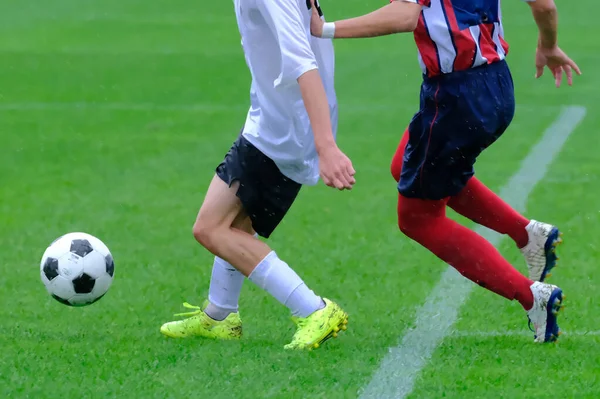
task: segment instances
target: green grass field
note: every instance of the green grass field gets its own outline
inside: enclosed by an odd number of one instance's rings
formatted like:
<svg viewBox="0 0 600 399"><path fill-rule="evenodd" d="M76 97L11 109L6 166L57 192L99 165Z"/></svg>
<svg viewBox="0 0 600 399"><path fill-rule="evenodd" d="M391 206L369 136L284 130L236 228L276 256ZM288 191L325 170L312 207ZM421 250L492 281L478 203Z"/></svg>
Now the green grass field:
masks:
<svg viewBox="0 0 600 399"><path fill-rule="evenodd" d="M358 183L352 192L339 193L323 186L306 188L270 243L318 293L337 300L352 315L349 331L316 352L291 354L282 350L294 331L285 308L247 281L240 302L246 337L240 342L175 341L163 338L157 328L180 310L182 301L200 304L207 294L212 257L193 240L190 229L213 171L238 133L248 105L249 74L245 66L231 2L110 0L56 0L51 2L3 0L0 15L0 315L4 331L0 336L0 397L13 398L356 398L389 350L414 325L415 313L448 266L400 234L395 221L396 187L388 171L389 160L417 105L420 80L414 45L410 35L336 43L338 96L340 101L340 145L354 161ZM444 340L417 379L411 398L597 398L600 394L600 364L598 308L599 213L600 169L598 154L600 117L596 112L600 80L593 68L599 57L593 49L600 31L590 11L597 6L590 0L562 4L560 43L585 71L572 88L555 89L549 77L534 81L533 52L537 34L526 4L505 0L504 17L519 105L512 128L478 161L478 176L494 189L502 187L565 105L587 106L588 113L527 201L527 215L559 225L566 235L560 265L551 281L561 285L568 296L568 307L561 320L566 333L557 345L534 346L519 303L509 303L477 287L461 311L455 332ZM48 243L69 231L85 231L101 238L111 248L116 264L115 282L106 297L91 307L77 309L63 306L48 296L39 278L39 260ZM332 0L323 4L329 20L356 15L384 4L376 1ZM501 249L522 271L526 268L517 250L506 240Z"/></svg>

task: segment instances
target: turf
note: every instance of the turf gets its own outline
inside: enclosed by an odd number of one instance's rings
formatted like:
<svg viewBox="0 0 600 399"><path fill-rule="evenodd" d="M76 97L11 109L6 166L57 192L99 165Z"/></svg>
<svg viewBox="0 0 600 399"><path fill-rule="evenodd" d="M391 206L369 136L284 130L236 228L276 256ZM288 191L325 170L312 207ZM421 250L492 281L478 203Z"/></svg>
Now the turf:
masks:
<svg viewBox="0 0 600 399"><path fill-rule="evenodd" d="M230 2L211 2L117 0L95 1L56 0L50 3L7 0L0 15L0 241L2 245L0 296L4 331L0 338L0 396L11 398L353 398L368 381L384 355L412 325L416 311L447 266L401 235L395 225L395 185L388 172L389 160L417 104L419 79L414 46L409 36L337 43L337 85L340 102L340 145L354 161L358 182L354 191L342 194L321 186L306 189L270 243L319 293L339 301L352 316L349 331L313 353L287 353L282 348L294 331L285 309L248 282L240 299L246 337L239 343L165 340L157 330L162 322L170 320L184 300L200 304L207 292L212 257L194 242L190 229L212 173L242 126L248 101L249 79ZM586 105L589 113L528 201L528 215L561 225L568 244L562 249L562 263L551 280L564 286L570 307L562 320L567 333L557 346L534 346L530 335L474 336L480 332L528 331L521 309L478 288L462 311L456 335L446 339L417 381L413 398L522 397L596 397L600 366L599 337L567 334L599 331L594 294L600 285L595 272L600 250L593 240L599 232L597 201L600 171L596 146L600 117L595 114L600 79L591 72L597 56L589 51L599 31L590 13L591 0L563 7L561 42L586 72L573 88L554 89L549 79L533 80L532 54L536 33L525 5L506 1L504 13L519 104L513 127L478 161L478 176L494 189L504 184L563 105ZM111 248L116 262L115 283L104 299L88 308L70 309L50 299L39 280L38 261L50 241L68 231L85 231L101 238ZM323 5L330 19L350 16L376 8L379 2L348 0ZM502 250L523 268L518 253L507 241Z"/></svg>

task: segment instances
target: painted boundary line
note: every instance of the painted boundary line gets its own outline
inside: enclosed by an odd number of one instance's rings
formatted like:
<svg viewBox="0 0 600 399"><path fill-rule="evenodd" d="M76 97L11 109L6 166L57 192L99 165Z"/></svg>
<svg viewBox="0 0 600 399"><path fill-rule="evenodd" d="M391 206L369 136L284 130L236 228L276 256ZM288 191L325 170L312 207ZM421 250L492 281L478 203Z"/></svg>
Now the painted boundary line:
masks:
<svg viewBox="0 0 600 399"><path fill-rule="evenodd" d="M79 101L75 102L28 102L0 103L0 111L94 111L98 110L107 111L140 111L144 112L157 111L171 111L194 112L212 113L221 112L245 112L249 109L249 104L216 104L204 103L160 104L137 102L92 102ZM416 106L409 104L395 104L391 106L388 104L364 102L366 104L346 104L342 103L339 105L340 111L371 113L369 112L391 112L395 110L412 111L417 111ZM518 109L527 110L555 109L558 111L562 107L545 106L530 104L518 105Z"/></svg>
<svg viewBox="0 0 600 399"><path fill-rule="evenodd" d="M368 385L360 392L360 399L381 399L404 398L412 392L416 379L444 338L451 335L461 307L465 302L474 286L470 281L463 277L453 267L449 266L422 306L416 311L415 327L407 331L398 346L390 348ZM563 108L559 116L544 133L542 138L531 150L527 157L523 160L520 168L500 191L500 195L518 211L525 211L527 198L537 183L543 179L551 162L560 151L570 135L584 118L586 113L586 108L581 106L571 106ZM476 232L480 234L497 247L503 237L497 233L478 225Z"/></svg>
<svg viewBox="0 0 600 399"><path fill-rule="evenodd" d="M529 337L533 342L533 335L530 331L522 330L518 331L512 330L508 330L504 331L458 331L453 333L448 337L478 337L482 338L501 337ZM592 336L600 336L600 330L586 331L567 331L561 330L562 333L561 338L568 336L575 336L579 337Z"/></svg>

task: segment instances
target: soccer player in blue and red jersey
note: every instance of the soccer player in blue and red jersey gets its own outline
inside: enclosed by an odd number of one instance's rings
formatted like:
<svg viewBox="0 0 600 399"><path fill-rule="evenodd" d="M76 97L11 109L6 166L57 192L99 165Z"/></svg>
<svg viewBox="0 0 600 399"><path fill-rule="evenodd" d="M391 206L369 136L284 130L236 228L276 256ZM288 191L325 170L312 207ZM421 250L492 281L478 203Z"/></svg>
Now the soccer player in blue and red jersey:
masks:
<svg viewBox="0 0 600 399"><path fill-rule="evenodd" d="M397 0L369 14L350 19L327 23L314 11L311 22L312 35L327 38L351 38L379 36L403 32L414 32L424 79L421 89L420 106L403 137L392 162L392 173L398 182L398 223L402 232L428 249L472 281L510 300L519 300L535 328L535 342L555 341L560 333L556 318L564 297L559 287L542 282L556 263L555 246L561 241L559 230L554 226L525 218L474 177L474 163L479 154L501 136L512 121L515 109L513 81L505 59L509 47L504 38L501 14L500 0ZM571 85L574 71L580 75L579 67L557 46L557 11L553 0L533 0L528 2L539 30L539 37L536 55L536 77L540 77L547 66L553 74L556 86L560 86L564 73ZM484 237L446 217L446 207L450 207L459 213L484 226L511 237L520 248L528 264L529 278L521 275Z"/></svg>

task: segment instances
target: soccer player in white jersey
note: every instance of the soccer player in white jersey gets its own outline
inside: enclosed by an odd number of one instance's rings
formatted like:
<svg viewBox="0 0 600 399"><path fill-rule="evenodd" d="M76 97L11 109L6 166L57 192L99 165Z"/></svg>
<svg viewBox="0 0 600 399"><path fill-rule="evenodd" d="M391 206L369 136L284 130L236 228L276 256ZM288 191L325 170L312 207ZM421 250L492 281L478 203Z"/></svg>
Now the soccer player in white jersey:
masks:
<svg viewBox="0 0 600 399"><path fill-rule="evenodd" d="M510 125L515 111L515 100L512 76L505 60L509 47L505 40L499 0L397 0L367 15L325 24L318 15L313 14L312 33L320 37L350 38L378 36L402 32L414 32L423 77L419 111L414 115L392 162L392 173L398 183L398 225L401 231L453 267L468 279L509 300L516 300L522 305L534 327L534 341L539 343L556 341L560 332L556 316L562 307L563 293L559 287L543 282L557 261L555 246L561 242L559 229L554 226L528 219L516 211L475 177L474 164L480 153L495 142ZM553 0L527 0L539 31L539 38L536 53L536 77L540 77L546 67L550 69L559 88L564 72L571 86L574 71L579 74L579 68L557 45L557 10ZM529 278L522 275L482 236L445 216L448 207L478 223L512 238L525 257L529 270Z"/></svg>
<svg viewBox="0 0 600 399"><path fill-rule="evenodd" d="M334 87L334 52L331 40L314 38L310 35L311 3L306 0L233 0L246 61L252 76L250 95L251 104L241 133L219 166L211 182L193 228L194 235L198 242L215 255L208 300L202 308L184 304L195 311L182 314L185 319L164 324L160 329L163 334L170 337L199 336L220 339L239 339L242 334L242 324L238 311L238 300L245 277L269 293L290 310L297 330L286 349L315 349L323 342L346 328L348 316L336 303L316 295L290 267L268 245L257 238L254 233L267 239L282 219L294 201L302 185L315 185L321 177L328 186L341 190L351 189L355 182L353 164L336 145L337 103ZM323 15L317 3L315 10Z"/></svg>

